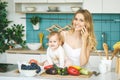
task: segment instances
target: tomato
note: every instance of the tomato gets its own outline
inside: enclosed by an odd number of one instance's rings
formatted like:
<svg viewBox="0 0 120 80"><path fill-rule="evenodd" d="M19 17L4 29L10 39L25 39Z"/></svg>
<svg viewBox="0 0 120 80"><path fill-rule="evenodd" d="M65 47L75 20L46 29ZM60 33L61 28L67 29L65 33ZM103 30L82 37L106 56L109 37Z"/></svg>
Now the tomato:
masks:
<svg viewBox="0 0 120 80"><path fill-rule="evenodd" d="M36 63L37 65L38 61L34 59L31 59L29 62L29 64L34 63Z"/></svg>
<svg viewBox="0 0 120 80"><path fill-rule="evenodd" d="M48 66L44 66L45 71L46 70L54 67L52 66L54 65L46 65Z"/></svg>
<svg viewBox="0 0 120 80"><path fill-rule="evenodd" d="M76 76L80 75L80 74L79 70L71 66L70 67L69 66L67 70L70 75L72 75Z"/></svg>

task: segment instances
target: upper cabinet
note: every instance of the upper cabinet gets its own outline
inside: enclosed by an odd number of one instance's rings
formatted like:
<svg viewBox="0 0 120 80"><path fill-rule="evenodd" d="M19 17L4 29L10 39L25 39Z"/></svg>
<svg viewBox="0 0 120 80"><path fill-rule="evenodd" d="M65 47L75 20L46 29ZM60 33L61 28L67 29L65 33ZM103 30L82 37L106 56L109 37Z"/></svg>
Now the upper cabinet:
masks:
<svg viewBox="0 0 120 80"><path fill-rule="evenodd" d="M103 13L120 13L120 0L103 0Z"/></svg>
<svg viewBox="0 0 120 80"><path fill-rule="evenodd" d="M40 3L47 2L47 0L14 0L14 3Z"/></svg>
<svg viewBox="0 0 120 80"><path fill-rule="evenodd" d="M84 0L14 0L15 6L15 12L20 13L74 13L71 8L71 7L75 6L82 7L83 1ZM49 6L56 6L60 9L58 11L54 12L50 12L48 9Z"/></svg>
<svg viewBox="0 0 120 80"><path fill-rule="evenodd" d="M83 3L83 7L84 9L88 9L91 13L120 13L120 5L119 7L120 0L84 0Z"/></svg>
<svg viewBox="0 0 120 80"><path fill-rule="evenodd" d="M72 3L77 2L80 3L78 2L83 2L83 0L64 0L67 2L74 2Z"/></svg>
<svg viewBox="0 0 120 80"><path fill-rule="evenodd" d="M66 1L64 0L47 0L49 4L50 3L64 3Z"/></svg>
<svg viewBox="0 0 120 80"><path fill-rule="evenodd" d="M101 13L102 11L102 0L84 0L83 4L83 8L88 10L92 13Z"/></svg>

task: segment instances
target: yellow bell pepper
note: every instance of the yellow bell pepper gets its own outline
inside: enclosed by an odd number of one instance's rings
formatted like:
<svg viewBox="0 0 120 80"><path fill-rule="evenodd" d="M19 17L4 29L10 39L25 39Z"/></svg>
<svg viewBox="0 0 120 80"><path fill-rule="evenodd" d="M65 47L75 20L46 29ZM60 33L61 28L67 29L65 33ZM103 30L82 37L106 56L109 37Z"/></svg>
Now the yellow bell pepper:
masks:
<svg viewBox="0 0 120 80"><path fill-rule="evenodd" d="M116 49L120 49L120 41L118 42L117 42L113 45L114 51Z"/></svg>
<svg viewBox="0 0 120 80"><path fill-rule="evenodd" d="M77 68L75 69L79 70L82 68L80 66L74 65L72 66L71 67Z"/></svg>

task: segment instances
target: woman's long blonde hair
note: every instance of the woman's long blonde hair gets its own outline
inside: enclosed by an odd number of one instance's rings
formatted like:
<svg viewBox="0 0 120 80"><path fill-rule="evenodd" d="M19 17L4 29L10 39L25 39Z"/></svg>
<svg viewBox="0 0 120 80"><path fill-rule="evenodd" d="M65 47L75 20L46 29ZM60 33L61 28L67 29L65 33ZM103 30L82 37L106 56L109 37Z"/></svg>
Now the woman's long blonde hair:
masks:
<svg viewBox="0 0 120 80"><path fill-rule="evenodd" d="M88 41L88 46L91 47L92 50L96 50L96 43L97 45L95 34L94 33L93 22L91 13L87 10L79 10L75 13L74 18L75 18L76 15L80 13L81 14L84 16L85 24L89 34L88 39L88 40L87 43ZM72 32L74 32L74 26L72 29ZM75 19L73 19L73 20L74 20ZM73 21L72 20L72 22L73 22Z"/></svg>

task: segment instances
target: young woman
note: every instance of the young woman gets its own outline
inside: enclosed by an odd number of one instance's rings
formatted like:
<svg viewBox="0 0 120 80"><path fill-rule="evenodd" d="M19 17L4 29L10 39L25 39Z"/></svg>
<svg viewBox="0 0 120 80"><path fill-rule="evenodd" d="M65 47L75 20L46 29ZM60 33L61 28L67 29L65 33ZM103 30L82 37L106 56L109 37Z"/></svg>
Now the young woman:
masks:
<svg viewBox="0 0 120 80"><path fill-rule="evenodd" d="M63 43L64 41L63 47L65 51L67 54L67 55L72 62L72 65L75 65L82 66L87 64L89 59L90 53L90 52L94 50L96 46L96 39L94 33L92 18L92 17L89 11L87 10L80 10L76 12L73 19L72 24L72 29L67 31L61 31L61 35L63 38Z"/></svg>

